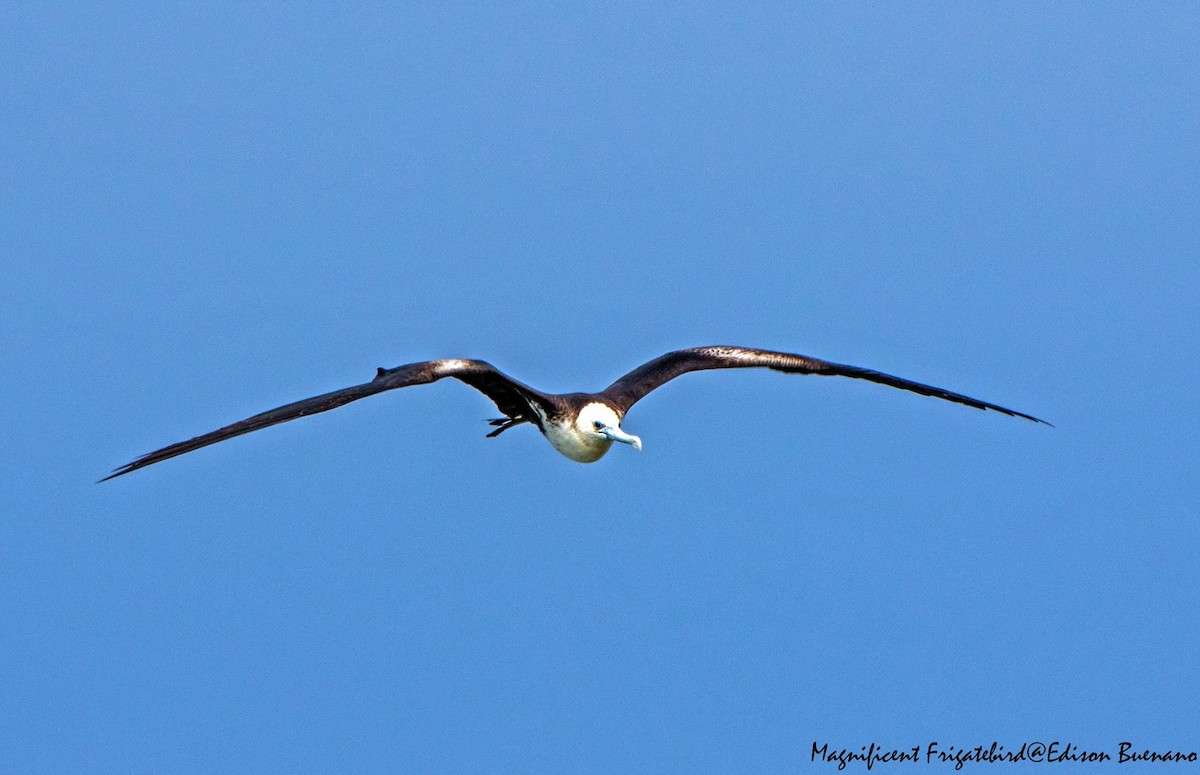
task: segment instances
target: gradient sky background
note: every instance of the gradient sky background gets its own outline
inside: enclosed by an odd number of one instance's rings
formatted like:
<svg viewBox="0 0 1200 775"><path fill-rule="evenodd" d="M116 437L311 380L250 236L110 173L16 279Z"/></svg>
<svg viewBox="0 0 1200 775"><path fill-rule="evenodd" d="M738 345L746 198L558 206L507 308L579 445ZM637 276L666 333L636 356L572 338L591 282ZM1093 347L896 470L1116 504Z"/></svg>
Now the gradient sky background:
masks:
<svg viewBox="0 0 1200 775"><path fill-rule="evenodd" d="M811 746L1008 745L1055 739L1115 753L1118 743L1200 751L1200 442L1200 267L1200 13L1193 4L725 4L645 4L296 8L274 3L177 8L111 3L31 9L12 2L0 8L0 327L3 483L0 494L0 760L13 772L783 772L809 766ZM584 467L558 456L530 426L487 440L488 400L455 381L385 395L199 451L100 486L94 481L139 454L289 401L370 379L375 368L439 357L481 357L544 391L595 390L660 352L699 344L745 344L832 358L940 385L1049 419L1056 430L856 381L746 371L689 375L642 401L624 424L646 442Z"/></svg>

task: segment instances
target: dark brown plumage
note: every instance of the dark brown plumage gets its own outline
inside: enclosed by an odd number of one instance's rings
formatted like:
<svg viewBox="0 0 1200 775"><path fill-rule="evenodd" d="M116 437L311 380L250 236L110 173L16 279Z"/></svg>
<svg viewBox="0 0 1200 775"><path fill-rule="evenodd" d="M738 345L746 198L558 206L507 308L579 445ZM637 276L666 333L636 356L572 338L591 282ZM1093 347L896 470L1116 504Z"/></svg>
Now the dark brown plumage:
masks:
<svg viewBox="0 0 1200 775"><path fill-rule="evenodd" d="M646 395L672 379L691 371L731 368L767 368L781 372L858 378L958 403L983 410L992 410L1011 416L1021 417L1039 423L1050 424L1033 416L946 390L869 369L835 363L801 355L739 347L711 346L674 351L642 365L609 386L601 395L624 411Z"/></svg>
<svg viewBox="0 0 1200 775"><path fill-rule="evenodd" d="M807 356L739 347L713 346L673 351L638 367L598 393L545 394L511 378L484 361L450 359L421 362L378 371L373 381L284 405L199 436L156 450L114 470L105 481L214 443L300 417L323 412L384 391L430 383L451 376L486 394L505 416L489 421L496 429L487 435L491 438L521 423L533 423L561 453L585 463L601 457L613 440L640 445L640 441L619 431L619 422L636 402L671 379L692 371L729 368L765 368L790 373L842 376L862 379L980 409L994 411L1048 425L1045 421L1024 413L939 388L868 369L829 362ZM582 409L596 404L608 408L617 423L594 420L595 428L577 426ZM588 451L580 451L576 445L589 446Z"/></svg>

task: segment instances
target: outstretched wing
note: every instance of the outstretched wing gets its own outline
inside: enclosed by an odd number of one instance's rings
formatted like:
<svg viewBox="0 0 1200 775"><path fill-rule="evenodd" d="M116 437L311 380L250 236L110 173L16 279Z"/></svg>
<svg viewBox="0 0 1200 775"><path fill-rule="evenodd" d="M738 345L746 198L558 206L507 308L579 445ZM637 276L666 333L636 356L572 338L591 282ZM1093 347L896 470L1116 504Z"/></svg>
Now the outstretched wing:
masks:
<svg viewBox="0 0 1200 775"><path fill-rule="evenodd" d="M435 360L406 365L391 369L380 368L372 381L291 403L259 414L205 434L156 450L114 470L104 481L197 449L240 435L305 416L327 411L359 399L385 391L433 382L446 377L454 377L484 393L513 423L530 422L540 425L540 419L531 406L537 402L548 415L551 404L545 395L512 379L485 362L473 360Z"/></svg>
<svg viewBox="0 0 1200 775"><path fill-rule="evenodd" d="M644 364L614 382L601 395L624 412L644 396L672 379L692 371L728 368L765 368L790 373L844 376L866 380L962 404L983 410L991 410L1049 425L1044 421L1030 415L943 389L860 367L834 363L801 355L738 347L712 346L674 351Z"/></svg>

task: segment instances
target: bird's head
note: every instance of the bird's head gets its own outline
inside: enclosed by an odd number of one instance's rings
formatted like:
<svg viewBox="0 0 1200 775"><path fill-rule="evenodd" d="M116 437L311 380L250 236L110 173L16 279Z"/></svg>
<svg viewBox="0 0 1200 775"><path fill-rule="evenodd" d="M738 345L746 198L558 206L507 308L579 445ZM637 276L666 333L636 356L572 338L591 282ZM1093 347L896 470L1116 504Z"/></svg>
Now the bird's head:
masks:
<svg viewBox="0 0 1200 775"><path fill-rule="evenodd" d="M592 438L598 441L619 442L631 445L638 451L642 451L642 443L639 437L625 433L620 426L620 417L614 409L602 403L596 402L587 405L581 410L576 421L576 429L583 438Z"/></svg>

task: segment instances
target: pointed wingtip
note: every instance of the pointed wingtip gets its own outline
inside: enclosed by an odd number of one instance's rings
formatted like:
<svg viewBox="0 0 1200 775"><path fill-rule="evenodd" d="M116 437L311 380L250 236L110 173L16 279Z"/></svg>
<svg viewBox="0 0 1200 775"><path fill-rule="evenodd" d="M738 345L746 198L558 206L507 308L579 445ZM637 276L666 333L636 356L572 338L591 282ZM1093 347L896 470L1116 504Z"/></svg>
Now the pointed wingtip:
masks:
<svg viewBox="0 0 1200 775"><path fill-rule="evenodd" d="M110 480L128 473L134 470L131 463L113 470L111 473L95 482L97 484L103 483Z"/></svg>
<svg viewBox="0 0 1200 775"><path fill-rule="evenodd" d="M108 475L96 481L96 484L100 484L115 478L125 475L141 468L149 464L144 457L113 469Z"/></svg>
<svg viewBox="0 0 1200 775"><path fill-rule="evenodd" d="M1014 416L1020 417L1031 421L1035 423L1045 425L1051 428L1055 428L1056 426L1047 421L1037 417L1023 413L1010 410Z"/></svg>

